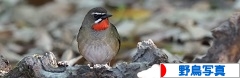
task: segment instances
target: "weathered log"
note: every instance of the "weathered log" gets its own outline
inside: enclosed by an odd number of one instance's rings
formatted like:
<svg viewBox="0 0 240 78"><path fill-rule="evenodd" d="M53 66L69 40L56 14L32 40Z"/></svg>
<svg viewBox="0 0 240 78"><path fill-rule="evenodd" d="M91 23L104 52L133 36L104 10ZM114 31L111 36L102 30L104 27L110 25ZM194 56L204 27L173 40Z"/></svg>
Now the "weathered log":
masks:
<svg viewBox="0 0 240 78"><path fill-rule="evenodd" d="M197 59L192 62L195 63L237 63L240 58L240 13L235 13L226 21L221 24L217 28L213 29L212 33L214 38L213 44L209 49L207 54L201 59Z"/></svg>
<svg viewBox="0 0 240 78"><path fill-rule="evenodd" d="M9 65L9 61L5 59L1 54L0 56L0 77L4 75L8 72L9 72L10 68L11 70L11 65Z"/></svg>
<svg viewBox="0 0 240 78"><path fill-rule="evenodd" d="M21 77L25 78L34 77L55 78L103 78L137 78L137 73L143 70L145 70L154 64L167 63L169 63L168 58L168 56L155 46L155 44L150 40L146 41L143 41L138 43L138 50L137 54L133 57L133 61L130 63L120 63L116 65L116 66L109 69L105 67L97 68L90 68L90 67L86 65L82 65L68 66L67 67L63 66L58 66L56 59L53 53L49 52L44 55L38 55L30 56L26 57L19 62L16 67L12 70L6 75L3 77L12 78Z"/></svg>

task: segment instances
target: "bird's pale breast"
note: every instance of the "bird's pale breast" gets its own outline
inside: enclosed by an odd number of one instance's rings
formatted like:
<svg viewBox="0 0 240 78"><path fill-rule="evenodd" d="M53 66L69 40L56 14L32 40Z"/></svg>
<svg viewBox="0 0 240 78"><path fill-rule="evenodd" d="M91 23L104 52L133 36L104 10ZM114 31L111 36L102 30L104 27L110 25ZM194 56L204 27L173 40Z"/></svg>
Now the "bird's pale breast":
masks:
<svg viewBox="0 0 240 78"><path fill-rule="evenodd" d="M87 40L81 43L85 43L80 45L79 44L79 49L81 46L81 50L80 53L84 56L86 60L94 64L106 64L111 61L111 60L116 54L119 48L119 44L115 42L117 42L116 40L118 39L111 38L113 39L109 38L107 39L109 40Z"/></svg>

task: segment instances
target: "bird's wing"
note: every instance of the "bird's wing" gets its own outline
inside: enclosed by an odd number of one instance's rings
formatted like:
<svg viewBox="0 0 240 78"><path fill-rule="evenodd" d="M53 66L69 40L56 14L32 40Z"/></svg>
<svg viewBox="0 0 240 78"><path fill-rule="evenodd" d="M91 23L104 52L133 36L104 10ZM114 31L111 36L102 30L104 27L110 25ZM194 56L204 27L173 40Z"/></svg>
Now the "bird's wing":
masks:
<svg viewBox="0 0 240 78"><path fill-rule="evenodd" d="M79 36L81 32L82 26L79 28L79 31L77 35L77 40L76 38L77 42L79 41L79 37L81 36Z"/></svg>
<svg viewBox="0 0 240 78"><path fill-rule="evenodd" d="M115 37L117 38L119 45L119 50L120 48L121 42L119 33L118 32L116 28L113 24L111 24L111 28Z"/></svg>

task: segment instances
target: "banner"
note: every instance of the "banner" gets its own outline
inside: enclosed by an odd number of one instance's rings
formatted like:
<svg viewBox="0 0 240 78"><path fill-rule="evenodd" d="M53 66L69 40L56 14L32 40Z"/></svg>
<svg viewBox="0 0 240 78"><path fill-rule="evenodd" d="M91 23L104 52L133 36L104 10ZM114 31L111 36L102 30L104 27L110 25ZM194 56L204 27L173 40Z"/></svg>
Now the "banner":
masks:
<svg viewBox="0 0 240 78"><path fill-rule="evenodd" d="M238 63L230 64L212 63L189 63L173 64L165 63L161 63L160 66L160 76L163 77L229 77L240 77L239 74L239 65Z"/></svg>

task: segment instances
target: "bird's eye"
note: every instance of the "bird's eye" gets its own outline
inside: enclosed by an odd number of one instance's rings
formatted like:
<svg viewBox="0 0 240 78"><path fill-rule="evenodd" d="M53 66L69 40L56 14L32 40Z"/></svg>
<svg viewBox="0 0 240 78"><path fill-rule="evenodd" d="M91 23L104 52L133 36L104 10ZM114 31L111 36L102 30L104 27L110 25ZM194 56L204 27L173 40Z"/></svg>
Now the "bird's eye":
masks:
<svg viewBox="0 0 240 78"><path fill-rule="evenodd" d="M92 13L93 16L95 20L97 20L101 18L107 14L105 13Z"/></svg>
<svg viewBox="0 0 240 78"><path fill-rule="evenodd" d="M93 15L95 19L96 20L97 20L104 16L105 15Z"/></svg>

